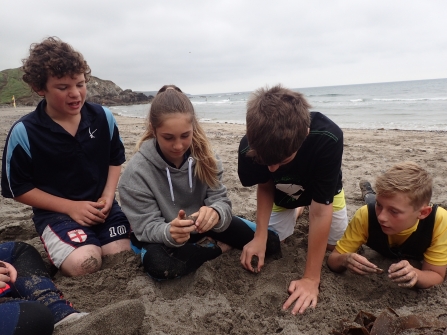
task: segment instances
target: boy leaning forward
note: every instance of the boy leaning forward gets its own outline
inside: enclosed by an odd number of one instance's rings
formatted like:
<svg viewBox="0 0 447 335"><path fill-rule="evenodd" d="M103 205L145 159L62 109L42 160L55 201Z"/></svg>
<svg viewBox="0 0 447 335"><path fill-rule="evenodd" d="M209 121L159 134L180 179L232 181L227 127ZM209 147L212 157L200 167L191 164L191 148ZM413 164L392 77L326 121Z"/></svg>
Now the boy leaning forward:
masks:
<svg viewBox="0 0 447 335"><path fill-rule="evenodd" d="M31 46L29 58L23 60L23 80L36 92L44 98L33 112L23 117L13 125L7 137L2 162L2 195L33 207L35 227L53 264L61 270L64 275L73 276L81 275L100 270L103 256L130 249L129 224L115 199L115 192L122 164L125 160L124 149L113 115L107 108L85 102L86 87L90 74L90 69L82 55L66 43L52 37Z"/></svg>
<svg viewBox="0 0 447 335"><path fill-rule="evenodd" d="M337 125L324 115L318 112L309 112L310 105L301 94L278 85L270 89L259 89L252 95L247 103L247 133L239 143L238 174L243 186L257 185L257 213L255 238L244 247L241 257L242 265L249 271L259 271L264 263L265 248L268 228L278 233L280 240L284 240L293 233L299 207L309 206L309 230L307 259L303 278L291 282L288 290L290 295L282 309L287 309L296 301L291 313L303 313L310 306L315 307L317 303L322 263L327 249L332 250L337 240L342 236L347 224L347 215L342 182L341 167L343 148L343 133ZM259 258L258 269L252 269L251 262L253 255Z"/></svg>

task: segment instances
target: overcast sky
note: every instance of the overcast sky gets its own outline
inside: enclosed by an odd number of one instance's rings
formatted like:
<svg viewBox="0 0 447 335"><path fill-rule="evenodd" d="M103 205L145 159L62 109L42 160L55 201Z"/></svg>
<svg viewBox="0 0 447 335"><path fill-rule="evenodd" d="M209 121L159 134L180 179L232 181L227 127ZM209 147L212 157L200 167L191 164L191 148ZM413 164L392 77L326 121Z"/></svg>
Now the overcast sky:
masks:
<svg viewBox="0 0 447 335"><path fill-rule="evenodd" d="M21 66L21 59L27 56L30 44L51 36L58 36L83 54L92 69L92 74L102 79L111 80L124 89L141 90L157 90L164 84L177 84L183 91L194 94L243 91L250 91L262 86L280 83L293 88L441 78L447 78L447 1L380 0L310 1L286 0L210 0L116 1L80 0L72 1L0 0L0 70Z"/></svg>

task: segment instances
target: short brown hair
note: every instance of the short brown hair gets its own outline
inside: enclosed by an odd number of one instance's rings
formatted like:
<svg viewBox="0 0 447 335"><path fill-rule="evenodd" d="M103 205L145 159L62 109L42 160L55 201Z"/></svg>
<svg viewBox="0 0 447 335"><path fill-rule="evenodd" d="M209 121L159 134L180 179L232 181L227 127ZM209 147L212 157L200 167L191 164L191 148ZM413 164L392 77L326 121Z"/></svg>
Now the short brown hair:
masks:
<svg viewBox="0 0 447 335"><path fill-rule="evenodd" d="M432 179L428 172L414 162L403 162L395 165L389 169L384 173L376 178L376 193L385 197L392 196L399 192L404 193L409 197L410 203L415 210L429 204L432 196Z"/></svg>
<svg viewBox="0 0 447 335"><path fill-rule="evenodd" d="M260 163L266 165L271 165L279 163L291 155L299 149L308 134L310 123L310 117L309 108L311 107L302 94L283 87L279 84L271 88L261 88L255 91L250 97L247 103L246 126L247 124L247 137L250 149L247 155L253 157Z"/></svg>
<svg viewBox="0 0 447 335"><path fill-rule="evenodd" d="M47 81L49 76L60 78L68 75L73 76L80 74L84 74L86 83L89 81L91 71L82 54L73 49L69 44L62 41L56 37L49 37L40 43L35 43L31 44L29 57L22 60L23 65L22 68L24 72L23 79L33 90L38 91L45 90Z"/></svg>

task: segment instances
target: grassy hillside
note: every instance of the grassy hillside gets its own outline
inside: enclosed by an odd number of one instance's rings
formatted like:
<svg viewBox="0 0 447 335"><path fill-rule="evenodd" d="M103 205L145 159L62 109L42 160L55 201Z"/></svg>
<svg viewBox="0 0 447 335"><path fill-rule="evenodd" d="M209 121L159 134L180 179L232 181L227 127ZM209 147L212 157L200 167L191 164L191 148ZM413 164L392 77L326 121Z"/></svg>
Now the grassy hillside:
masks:
<svg viewBox="0 0 447 335"><path fill-rule="evenodd" d="M104 80L92 76L87 87L87 101L97 103L104 104L109 106L114 105L124 105L150 103L150 98L142 93L138 93L128 89L123 91L118 85L109 80ZM23 71L19 68L0 71L0 105L12 105L12 98L14 95L17 106L35 106L43 98L31 90L26 83L22 81Z"/></svg>
<svg viewBox="0 0 447 335"><path fill-rule="evenodd" d="M31 97L32 93L30 89L27 84L23 82L22 77L23 73L19 67L14 69L10 69L4 70L0 72L0 104L8 104L12 102L12 96L15 96L16 100L21 100L22 98L26 98Z"/></svg>

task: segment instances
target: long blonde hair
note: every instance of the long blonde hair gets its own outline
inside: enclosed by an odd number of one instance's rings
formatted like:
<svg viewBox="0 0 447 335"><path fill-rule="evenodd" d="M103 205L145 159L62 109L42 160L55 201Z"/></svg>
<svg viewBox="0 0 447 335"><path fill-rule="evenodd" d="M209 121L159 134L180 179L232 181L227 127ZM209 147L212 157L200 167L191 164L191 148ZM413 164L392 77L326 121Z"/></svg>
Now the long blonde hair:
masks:
<svg viewBox="0 0 447 335"><path fill-rule="evenodd" d="M142 136L136 144L136 149L139 150L143 142L156 137L154 131L158 128L169 114L180 113L190 115L193 128L191 151L191 155L196 161L195 174L202 182L206 183L209 187L216 188L219 184L217 162L209 141L203 129L198 122L196 116L194 109L188 97L175 85L164 85L158 92L154 99L152 100L150 110L146 119L146 129Z"/></svg>

